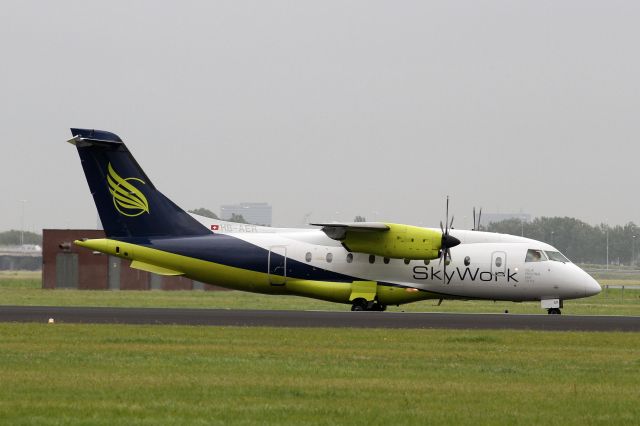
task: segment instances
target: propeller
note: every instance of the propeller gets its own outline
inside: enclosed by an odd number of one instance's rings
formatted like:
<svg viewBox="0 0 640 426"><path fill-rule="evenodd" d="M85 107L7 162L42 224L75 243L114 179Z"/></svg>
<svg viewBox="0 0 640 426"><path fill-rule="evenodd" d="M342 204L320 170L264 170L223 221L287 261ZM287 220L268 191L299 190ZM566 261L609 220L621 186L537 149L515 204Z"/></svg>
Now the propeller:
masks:
<svg viewBox="0 0 640 426"><path fill-rule="evenodd" d="M447 196L446 201L446 211L445 224L444 228L441 220L440 225L442 234L441 245L441 254L439 264L441 264L444 258L444 263L443 280L446 284L446 272L447 262L451 260L450 248L454 247L460 244L460 240L450 235L449 231L453 228L454 215L453 214L449 223L449 196ZM474 217L475 220L475 214Z"/></svg>

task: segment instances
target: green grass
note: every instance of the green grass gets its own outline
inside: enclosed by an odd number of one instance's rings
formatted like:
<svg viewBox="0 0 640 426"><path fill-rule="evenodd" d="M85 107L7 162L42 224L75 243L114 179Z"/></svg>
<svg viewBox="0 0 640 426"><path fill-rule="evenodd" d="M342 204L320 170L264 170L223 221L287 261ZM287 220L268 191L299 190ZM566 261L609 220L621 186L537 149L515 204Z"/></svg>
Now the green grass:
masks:
<svg viewBox="0 0 640 426"><path fill-rule="evenodd" d="M635 424L640 415L640 333L577 333L498 331L313 329L158 326L38 324L0 324L0 423L5 424L365 424L563 424Z"/></svg>
<svg viewBox="0 0 640 426"><path fill-rule="evenodd" d="M31 289L38 289L42 287L42 271L0 271L0 288Z"/></svg>
<svg viewBox="0 0 640 426"><path fill-rule="evenodd" d="M41 290L41 277L36 273L5 274L0 275L0 305L37 306L94 306L117 307L164 307L189 308L254 309L316 310L348 310L350 306L294 296L273 296L233 291L103 291L77 290ZM640 290L631 290L609 289L596 296L583 299L565 301L563 312L567 314L582 315L629 315L640 316ZM507 310L511 313L545 313L537 302L520 303L483 301L444 301L441 306L437 306L437 301L423 301L397 307L393 306L389 307L389 311L424 312L466 312L499 313Z"/></svg>

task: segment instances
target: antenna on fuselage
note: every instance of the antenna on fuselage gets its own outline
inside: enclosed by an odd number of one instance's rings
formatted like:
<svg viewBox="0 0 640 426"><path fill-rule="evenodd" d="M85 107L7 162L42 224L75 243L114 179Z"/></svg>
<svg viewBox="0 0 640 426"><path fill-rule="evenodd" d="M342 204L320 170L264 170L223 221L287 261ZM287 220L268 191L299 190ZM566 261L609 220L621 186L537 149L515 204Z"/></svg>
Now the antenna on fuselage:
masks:
<svg viewBox="0 0 640 426"><path fill-rule="evenodd" d="M480 206L479 212L477 216L477 221L476 218L476 209L474 205L473 210L473 229L471 229L475 231L480 230L481 223L481 219L482 209Z"/></svg>

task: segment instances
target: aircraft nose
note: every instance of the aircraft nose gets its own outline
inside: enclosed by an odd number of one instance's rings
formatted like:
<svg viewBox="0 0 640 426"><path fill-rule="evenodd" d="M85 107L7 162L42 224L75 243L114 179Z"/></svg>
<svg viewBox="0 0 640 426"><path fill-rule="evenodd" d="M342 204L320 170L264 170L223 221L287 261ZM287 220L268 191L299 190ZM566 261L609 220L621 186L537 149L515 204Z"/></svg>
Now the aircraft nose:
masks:
<svg viewBox="0 0 640 426"><path fill-rule="evenodd" d="M587 297L596 295L600 293L602 289L600 285L596 280L589 276L589 280L585 283L585 294Z"/></svg>

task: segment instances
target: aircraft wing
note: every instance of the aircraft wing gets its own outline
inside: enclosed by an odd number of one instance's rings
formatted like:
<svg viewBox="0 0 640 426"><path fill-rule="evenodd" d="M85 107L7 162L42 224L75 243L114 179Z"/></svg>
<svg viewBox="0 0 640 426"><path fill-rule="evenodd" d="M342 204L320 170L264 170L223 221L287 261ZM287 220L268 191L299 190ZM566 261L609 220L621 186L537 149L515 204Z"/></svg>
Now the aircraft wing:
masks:
<svg viewBox="0 0 640 426"><path fill-rule="evenodd" d="M320 226L323 232L333 239L341 241L346 237L348 231L357 232L382 232L390 230L390 226L384 223L378 222L344 222L342 223L334 222L332 223L312 223L311 226Z"/></svg>

